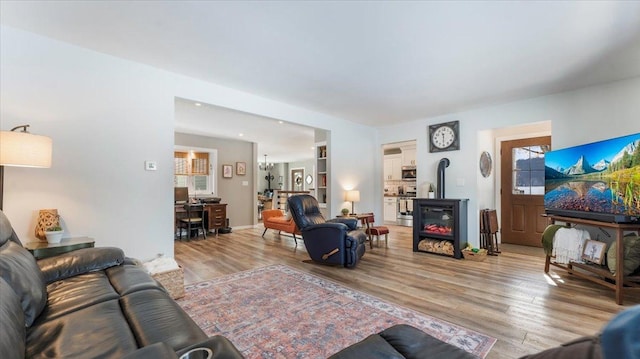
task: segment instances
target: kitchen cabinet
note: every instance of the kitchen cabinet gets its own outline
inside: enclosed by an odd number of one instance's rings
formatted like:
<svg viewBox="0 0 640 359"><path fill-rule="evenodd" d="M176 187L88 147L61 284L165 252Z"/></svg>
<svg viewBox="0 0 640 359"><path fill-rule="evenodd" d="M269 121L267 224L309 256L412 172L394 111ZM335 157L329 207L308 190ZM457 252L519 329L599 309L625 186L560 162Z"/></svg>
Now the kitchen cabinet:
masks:
<svg viewBox="0 0 640 359"><path fill-rule="evenodd" d="M383 212L383 217L385 222L396 222L397 210L397 198L395 197L385 197L384 199Z"/></svg>
<svg viewBox="0 0 640 359"><path fill-rule="evenodd" d="M414 147L405 147L407 148L402 148L401 157L402 155L402 166L416 166L416 148Z"/></svg>
<svg viewBox="0 0 640 359"><path fill-rule="evenodd" d="M402 155L385 155L384 158L384 164L383 168L384 176L384 180L401 180L402 174Z"/></svg>

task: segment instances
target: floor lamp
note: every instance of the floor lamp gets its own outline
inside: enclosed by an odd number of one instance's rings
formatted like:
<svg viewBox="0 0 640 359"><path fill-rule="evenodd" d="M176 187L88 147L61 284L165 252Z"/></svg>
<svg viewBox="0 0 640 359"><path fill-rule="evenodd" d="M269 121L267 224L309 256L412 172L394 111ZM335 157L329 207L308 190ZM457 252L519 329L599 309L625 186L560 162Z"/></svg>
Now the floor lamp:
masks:
<svg viewBox="0 0 640 359"><path fill-rule="evenodd" d="M4 174L4 166L44 168L51 168L52 154L52 139L48 137L32 134L27 131L29 125L23 125L12 128L10 131L0 131L0 210L3 210Z"/></svg>

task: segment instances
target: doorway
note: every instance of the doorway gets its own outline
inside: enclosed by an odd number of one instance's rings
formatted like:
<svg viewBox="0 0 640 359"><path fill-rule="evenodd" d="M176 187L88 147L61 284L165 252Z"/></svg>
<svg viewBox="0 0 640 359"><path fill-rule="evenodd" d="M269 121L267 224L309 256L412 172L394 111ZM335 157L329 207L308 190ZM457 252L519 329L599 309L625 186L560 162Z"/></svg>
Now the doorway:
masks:
<svg viewBox="0 0 640 359"><path fill-rule="evenodd" d="M291 190L294 191L303 191L304 189L304 168L297 168L295 169L291 169L291 178L290 176Z"/></svg>
<svg viewBox="0 0 640 359"><path fill-rule="evenodd" d="M551 140L550 136L537 137L506 141L501 141L501 166L502 170L501 183L501 215L502 229L501 238L503 243L542 247L540 238L548 222L542 216L544 213L544 181L545 177L544 162L544 153L550 150Z"/></svg>

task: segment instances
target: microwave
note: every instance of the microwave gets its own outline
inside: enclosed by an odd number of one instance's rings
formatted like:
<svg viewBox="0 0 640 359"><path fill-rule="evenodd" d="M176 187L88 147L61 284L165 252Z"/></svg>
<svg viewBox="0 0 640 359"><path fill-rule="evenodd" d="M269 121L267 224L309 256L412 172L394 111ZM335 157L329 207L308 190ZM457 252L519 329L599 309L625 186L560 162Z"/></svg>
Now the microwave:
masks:
<svg viewBox="0 0 640 359"><path fill-rule="evenodd" d="M401 168L402 174L401 178L404 180L416 180L416 167L414 166L405 166Z"/></svg>

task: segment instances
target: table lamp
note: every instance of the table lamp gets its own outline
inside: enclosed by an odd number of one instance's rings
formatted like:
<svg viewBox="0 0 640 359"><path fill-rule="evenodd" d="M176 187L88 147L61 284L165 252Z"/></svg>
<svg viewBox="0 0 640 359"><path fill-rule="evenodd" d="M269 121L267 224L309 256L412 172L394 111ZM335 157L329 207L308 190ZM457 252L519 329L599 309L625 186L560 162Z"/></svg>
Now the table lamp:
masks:
<svg viewBox="0 0 640 359"><path fill-rule="evenodd" d="M350 201L352 203L352 207L351 214L355 214L354 207L354 203L358 201L360 201L360 192L357 190L350 190L346 192L345 200L348 201Z"/></svg>

